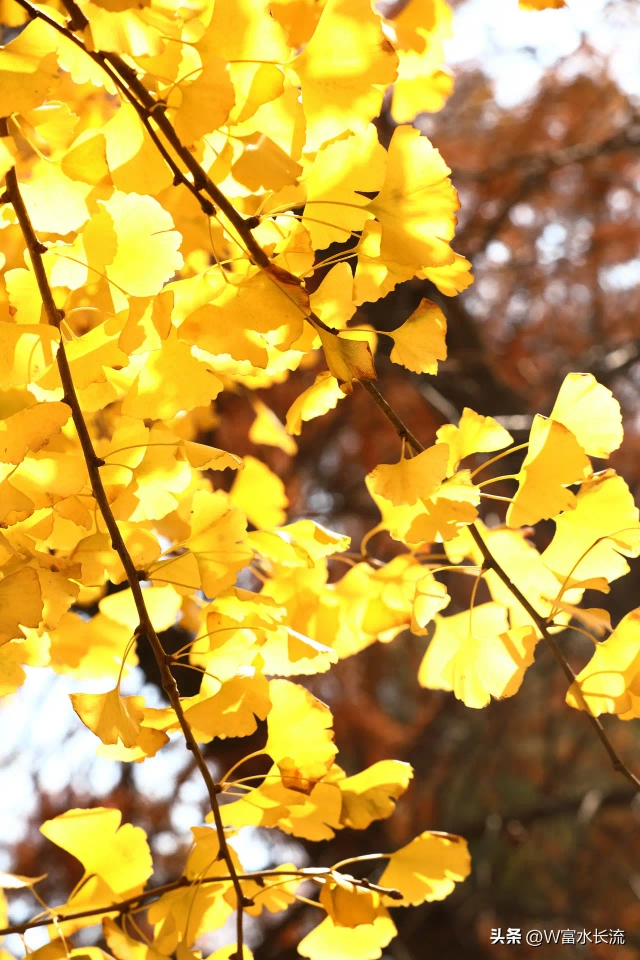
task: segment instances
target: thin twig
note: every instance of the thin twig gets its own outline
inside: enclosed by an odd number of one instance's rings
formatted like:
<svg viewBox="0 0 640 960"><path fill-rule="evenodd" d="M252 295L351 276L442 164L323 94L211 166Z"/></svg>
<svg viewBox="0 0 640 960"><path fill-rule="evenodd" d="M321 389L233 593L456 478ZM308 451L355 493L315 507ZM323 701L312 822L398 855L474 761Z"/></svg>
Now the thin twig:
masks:
<svg viewBox="0 0 640 960"><path fill-rule="evenodd" d="M0 929L0 937L12 934L22 934L31 929L61 922L113 914L123 915L142 906L148 906L147 901L154 902L165 893L187 887L232 881L231 874L210 877L190 879L184 876L175 881L142 892L117 903L68 913L52 910L49 915ZM290 870L279 869L255 871L237 875L239 880L259 882L269 877L291 877L322 882L322 878L332 870L328 867L314 867ZM394 900L402 899L402 893L394 888L384 887L367 880L349 877L350 882L357 886L375 891Z"/></svg>

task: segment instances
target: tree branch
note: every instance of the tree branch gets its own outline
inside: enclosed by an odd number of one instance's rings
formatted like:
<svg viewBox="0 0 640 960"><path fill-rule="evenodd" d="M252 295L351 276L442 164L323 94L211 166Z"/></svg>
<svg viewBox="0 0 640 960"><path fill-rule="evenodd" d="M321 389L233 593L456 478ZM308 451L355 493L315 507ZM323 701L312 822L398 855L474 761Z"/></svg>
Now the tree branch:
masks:
<svg viewBox="0 0 640 960"><path fill-rule="evenodd" d="M68 913L52 911L47 917L40 917L0 929L0 937L12 934L23 934L28 930L56 923L114 914L123 915L142 906L146 906L155 901L165 893L187 887L233 881L232 875L228 874L221 876L190 879L184 876L173 882L144 891L139 894L113 904ZM288 870L266 870L237 874L238 880L259 882L268 877L298 877L302 880L318 879L329 873L332 868L326 867L316 867ZM393 900L401 900L404 896L399 890L379 885L367 880L349 877L350 882L363 889L372 890ZM252 900L246 905L252 905Z"/></svg>
<svg viewBox="0 0 640 960"><path fill-rule="evenodd" d="M104 462L95 453L74 386L62 336L56 358L64 393L64 401L70 408L86 464L93 493L110 535L112 547L117 553L123 566L133 597L139 619L138 633L146 637L151 647L160 671L162 686L176 715L185 738L187 748L191 751L206 786L220 846L220 853L227 866L237 898L237 924L238 956L242 958L244 895L225 836L218 800L221 787L214 780L183 711L177 686L169 665L171 658L167 656L152 624L145 602L136 567L128 551L108 501L99 471ZM37 239L19 188L16 170L13 166L6 174L7 195L15 210L31 260L49 324L59 329L63 314L56 306L46 275L42 258L43 245Z"/></svg>

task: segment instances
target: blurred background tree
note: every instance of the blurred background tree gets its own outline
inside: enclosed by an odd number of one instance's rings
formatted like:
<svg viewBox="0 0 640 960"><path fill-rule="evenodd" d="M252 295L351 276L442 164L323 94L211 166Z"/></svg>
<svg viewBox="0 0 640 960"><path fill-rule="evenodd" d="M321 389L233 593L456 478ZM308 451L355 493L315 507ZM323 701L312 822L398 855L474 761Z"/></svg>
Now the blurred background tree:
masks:
<svg viewBox="0 0 640 960"><path fill-rule="evenodd" d="M432 444L439 425L458 418L465 405L495 417L518 438L527 432L534 412L548 413L562 379L568 371L590 371L616 394L625 416L625 443L610 460L637 494L640 483L640 73L640 7L635 0L577 0L566 9L534 15L518 11L514 0L463 0L455 4L455 38L447 49L456 89L441 113L422 113L415 121L450 164L462 205L455 249L473 261L476 283L462 296L447 300L428 281L410 280L384 299L361 308L357 321L383 330L396 328L425 296L441 304L448 318L449 357L435 378L412 375L387 361L389 344L381 337L377 362L382 391L424 444ZM332 708L341 759L349 774L385 757L405 759L415 766L415 779L393 819L327 842L313 855L320 864L401 844L425 828L448 829L471 840L474 875L448 899L398 916L399 936L384 957L412 960L434 955L463 960L488 956L636 958L640 944L640 808L622 779L616 777L582 715L564 705L565 681L542 646L518 696L473 712L450 695L421 689L415 677L426 640L407 633L341 662L327 675L308 678L308 687ZM1 745L3 791L0 797L0 867L22 874L50 873L41 891L51 904L63 901L79 877L77 864L37 833L38 824L72 806L113 805L148 832L160 870L158 884L179 874L191 824L207 804L193 765L169 748L139 767L97 759L91 733L72 722L65 677L39 677L1 706L9 736ZM397 437L359 387L335 410L304 426L296 459L263 444L257 452L285 481L292 519L307 516L353 537L354 549L378 518L362 483L366 472L397 457ZM567 944L538 949L489 945L491 927L624 928L628 945L581 948ZM252 920L248 935L257 960L289 960L310 923L309 907L299 904L275 919ZM224 394L201 439L243 456L257 451L247 436L255 415L246 393ZM277 856L305 864L305 842L256 829L241 852L246 866L257 870ZM631 561L632 575L616 582L605 601L615 623L639 602L640 561ZM308 366L268 392L268 404L281 417L318 371ZM628 761L640 765L639 725L604 720L613 741ZM142 689L150 705L163 703L154 666L141 650L141 663L127 682L132 693ZM210 743L206 756L223 771L253 748L246 741ZM589 641L569 630L562 643L576 670L588 660ZM399 547L383 533L370 543L371 555L388 561ZM460 609L468 600L469 584L450 577L447 585ZM378 122L381 141L388 143L394 125L388 107ZM18 923L29 910L27 898L13 900L12 919ZM184 670L182 692L193 693L199 675ZM497 501L484 516L489 525L504 519ZM165 649L178 649L184 637L164 634ZM391 17L407 4L387 0L384 11ZM552 534L552 523L538 535L541 549ZM95 928L79 934L86 943L97 942ZM47 935L32 930L28 944L34 947ZM212 934L202 946L205 955L219 942ZM322 257L348 249L334 244ZM258 760L245 774L264 772ZM24 951L16 936L11 950Z"/></svg>

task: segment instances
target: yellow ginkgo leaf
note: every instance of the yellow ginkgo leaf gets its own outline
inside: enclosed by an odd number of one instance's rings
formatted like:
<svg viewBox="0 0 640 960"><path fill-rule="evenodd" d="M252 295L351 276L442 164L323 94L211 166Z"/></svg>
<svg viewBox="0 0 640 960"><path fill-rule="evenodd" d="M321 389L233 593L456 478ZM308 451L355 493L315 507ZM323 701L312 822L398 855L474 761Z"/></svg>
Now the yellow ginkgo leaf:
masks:
<svg viewBox="0 0 640 960"><path fill-rule="evenodd" d="M154 629L159 632L164 631L174 625L181 603L181 598L171 586L145 588L143 594L144 602ZM99 602L100 612L110 619L128 629L132 635L139 623L139 616L131 589L126 589L106 596Z"/></svg>
<svg viewBox="0 0 640 960"><path fill-rule="evenodd" d="M332 872L326 876L325 881L321 889L319 900L329 916L337 926L353 928L365 924L373 924L377 916L385 912L380 903L380 897L378 893L355 884L352 877L336 872Z"/></svg>
<svg viewBox="0 0 640 960"><path fill-rule="evenodd" d="M25 638L23 627L30 628L38 627L43 615L43 603L39 579L36 571L31 567L24 567L0 580L0 645L6 644L13 639Z"/></svg>
<svg viewBox="0 0 640 960"><path fill-rule="evenodd" d="M220 492L212 493L207 490L198 490L192 499L191 536L187 543L192 555L186 555L186 561L195 557L196 570L206 595L212 597L235 583L237 572L250 562L253 553L246 544L246 518L242 511L231 504L227 495ZM169 579L177 583L190 582L184 580L177 561L171 565ZM167 578L160 564L155 572L160 578ZM197 580L194 589L199 585Z"/></svg>
<svg viewBox="0 0 640 960"><path fill-rule="evenodd" d="M26 324L0 322L0 387L4 389L16 386L22 386L35 381L54 360L60 335L58 330L52 326L38 323Z"/></svg>
<svg viewBox="0 0 640 960"><path fill-rule="evenodd" d="M231 490L230 498L233 505L244 512L252 524L260 529L278 526L286 519L286 510L288 502L282 480L263 463L254 457L246 456L244 460L244 469L238 473Z"/></svg>
<svg viewBox="0 0 640 960"><path fill-rule="evenodd" d="M256 416L249 430L249 438L253 444L264 444L278 447L285 453L293 457L297 452L297 445L295 441L286 431L285 427L274 412L258 398L253 398L251 402Z"/></svg>
<svg viewBox="0 0 640 960"><path fill-rule="evenodd" d="M345 826L360 830L366 829L374 820L385 819L392 815L395 809L397 799L405 792L413 775L412 767L407 763L396 760L381 760L356 775L337 781L342 797L342 806L340 820Z"/></svg>
<svg viewBox="0 0 640 960"><path fill-rule="evenodd" d="M561 423L571 431L585 452L590 456L608 458L610 453L619 447L623 438L622 420L619 403L613 396L610 390L596 381L592 374L569 373L564 380L549 418Z"/></svg>
<svg viewBox="0 0 640 960"><path fill-rule="evenodd" d="M323 415L331 409L335 408L339 400L343 399L345 394L341 389L337 379L328 371L324 371L316 377L315 383L300 394L290 407L286 417L286 424L287 432L295 436L301 435L302 423Z"/></svg>
<svg viewBox="0 0 640 960"><path fill-rule="evenodd" d="M432 496L446 477L447 464L449 456L449 446L445 443L440 443L429 448L412 458L403 458L396 464L384 464L377 466L367 479L368 486L372 493L384 498L396 506L413 505Z"/></svg>
<svg viewBox="0 0 640 960"><path fill-rule="evenodd" d="M129 294L140 297L154 296L184 263L178 249L181 242L180 234L175 231L172 217L153 197L115 191L108 201L101 202L103 209L85 228L83 235L88 264L104 271L112 284ZM144 250L145 270L139 270L139 257ZM95 219L94 230L89 228Z"/></svg>
<svg viewBox="0 0 640 960"><path fill-rule="evenodd" d="M190 411L197 407L208 405L223 389L222 383L207 363L194 357L189 346L172 336L163 342L160 349L151 352L143 368L132 385L122 404L122 414L139 419L169 419L182 410Z"/></svg>
<svg viewBox="0 0 640 960"><path fill-rule="evenodd" d="M449 444L450 456L448 472L453 474L462 460L475 453L484 452L492 452L503 449L513 442L513 438L506 429L499 424L494 418L478 414L469 408L465 407L458 425L446 424L438 429L436 435L439 441Z"/></svg>
<svg viewBox="0 0 640 960"><path fill-rule="evenodd" d="M235 101L235 91L230 77L227 63L221 57L213 55L204 65L202 71L189 82L183 82L180 86L181 102L174 118L175 129L183 143L191 145L206 135L211 134L226 122Z"/></svg>
<svg viewBox="0 0 640 960"><path fill-rule="evenodd" d="M304 179L307 187L307 198L303 222L308 227L314 249L324 249L333 242L345 242L353 231L361 231L367 219L371 219L372 215L366 208L369 200L362 193L378 191L383 183L386 164L386 152L378 140L376 127L371 123L362 132L331 141L319 151ZM341 271L346 267L351 280L351 271L347 264L341 264ZM327 324L333 325L325 315L321 317Z"/></svg>
<svg viewBox="0 0 640 960"><path fill-rule="evenodd" d="M70 694L73 709L85 725L96 734L104 744L117 744L119 739L126 748L135 747L140 731L140 723L144 710L144 697L121 697L119 686L103 694L92 694L74 693Z"/></svg>
<svg viewBox="0 0 640 960"><path fill-rule="evenodd" d="M307 149L314 150L348 130L354 132L365 131L371 120L379 114L385 86L394 81L397 70L397 55L384 36L379 16L373 10L368 0L328 0L312 37L302 54L294 62L294 68L301 80L303 106L307 120Z"/></svg>
<svg viewBox="0 0 640 960"><path fill-rule="evenodd" d="M471 272L471 263L460 254L454 253L454 259L452 263L436 267L427 267L418 272L418 276L431 281L444 296L453 297L467 289L473 282L474 278Z"/></svg>
<svg viewBox="0 0 640 960"><path fill-rule="evenodd" d="M34 19L9 43L0 50L0 115L9 116L15 113L25 113L40 105L44 100L57 78L57 59L56 55L58 44L57 34L54 28L39 19Z"/></svg>
<svg viewBox="0 0 640 960"><path fill-rule="evenodd" d="M416 590L412 613L411 628L412 632L417 635L423 635L427 632L426 627L434 619L435 615L448 606L450 598L445 585L436 580L432 573L427 573L416 582Z"/></svg>
<svg viewBox="0 0 640 960"><path fill-rule="evenodd" d="M436 630L419 668L418 679L421 685L431 689L450 690L469 707L478 709L487 705L492 697L499 698L513 695L518 690L527 667L532 663L538 636L533 626L523 626L510 629L505 607L496 602L488 602L449 617L437 617Z"/></svg>
<svg viewBox="0 0 640 960"><path fill-rule="evenodd" d="M102 129L102 135L105 139L105 159L115 188L127 194L154 195L171 185L173 178L171 169L157 149L133 105L125 101L121 105L117 112ZM72 161L67 154L67 168Z"/></svg>
<svg viewBox="0 0 640 960"><path fill-rule="evenodd" d="M403 901L391 901L392 905L408 906L443 899L451 893L456 883L464 880L470 874L471 864L466 840L456 835L426 831L390 856L388 864L380 877L379 884L402 891Z"/></svg>
<svg viewBox="0 0 640 960"><path fill-rule="evenodd" d="M437 374L439 360L445 360L447 356L446 337L446 319L442 311L437 305L426 299L422 299L421 303L406 321L397 329L389 334L395 342L390 355L391 360L417 373Z"/></svg>
<svg viewBox="0 0 640 960"><path fill-rule="evenodd" d="M79 230L89 219L89 211L86 200L91 188L86 183L68 178L59 165L50 161L43 164L36 178L19 187L33 225L36 230L63 236L73 231ZM56 204L51 203L51 196L56 196Z"/></svg>
<svg viewBox="0 0 640 960"><path fill-rule="evenodd" d="M243 462L241 458L224 450L192 441L185 441L180 444L191 466L203 470L210 469L217 470L232 469L237 470L243 468Z"/></svg>
<svg viewBox="0 0 640 960"><path fill-rule="evenodd" d="M257 727L257 719L265 720L271 706L267 679L255 667L252 674L246 667L246 674L237 676L225 681L221 685L214 681L217 691L211 696L207 696L207 688L201 692L199 699L185 710L185 715L197 740L206 743L215 738L240 737L252 735Z"/></svg>
<svg viewBox="0 0 640 960"><path fill-rule="evenodd" d="M576 507L576 497L567 487L588 478L592 471L590 461L572 432L558 421L536 415L530 432L529 447L519 475L520 484L507 513L507 524L513 528L537 523L540 519L547 519Z"/></svg>
<svg viewBox="0 0 640 960"><path fill-rule="evenodd" d="M80 337L76 337L64 346L75 388L82 391L95 382L106 382L105 367L125 367L128 362L128 355L120 348L119 339L123 325L120 318L113 318L98 325ZM61 386L60 374L56 366L52 366L38 382L38 386L46 390L53 390Z"/></svg>
<svg viewBox="0 0 640 960"><path fill-rule="evenodd" d="M327 364L331 373L335 377L344 393L351 393L353 388L353 380L375 380L377 376L370 347L366 340L344 337L339 336L318 326L317 328L323 347Z"/></svg>
<svg viewBox="0 0 640 960"><path fill-rule="evenodd" d="M0 644L0 697L12 694L23 684L26 678L26 674L21 665L25 662L24 647L21 642L9 642Z"/></svg>
<svg viewBox="0 0 640 960"><path fill-rule="evenodd" d="M96 752L98 756L117 762L134 762L138 763L155 756L158 751L169 742L169 736L161 731L142 726L132 747L125 747L121 740L115 744L107 745L103 743L98 748Z"/></svg>
<svg viewBox="0 0 640 960"><path fill-rule="evenodd" d="M126 824L120 826L122 814L118 809L97 807L89 809L72 809L53 819L45 821L40 829L44 836L80 860L85 869L85 876L95 875L103 880L114 894L124 896L136 892L143 887L153 870L151 856L145 833L141 828Z"/></svg>
<svg viewBox="0 0 640 960"><path fill-rule="evenodd" d="M383 948L388 945L397 932L395 925L386 911L375 918L374 923L353 928L336 925L331 917L327 916L324 920L302 939L298 945L298 953L309 960L375 960L381 956Z"/></svg>
<svg viewBox="0 0 640 960"><path fill-rule="evenodd" d="M44 402L34 404L0 421L0 462L18 464L23 460L28 450L36 452L46 446L52 436L60 433L61 429L71 416L71 408L64 402Z"/></svg>
<svg viewBox="0 0 640 960"><path fill-rule="evenodd" d="M353 276L348 263L341 262L334 265L325 276L317 290L310 297L311 306L315 314L326 324L336 330L342 330L355 312L356 307L353 301Z"/></svg>
<svg viewBox="0 0 640 960"><path fill-rule="evenodd" d="M543 564L555 573L561 583L567 578L577 581L603 577L610 582L624 575L630 568L623 556L634 557L640 555L640 531L639 512L626 482L611 469L595 474L583 483L577 495L576 509L557 517L554 537L542 556Z"/></svg>
<svg viewBox="0 0 640 960"><path fill-rule="evenodd" d="M409 126L400 126L395 128L389 148L387 172L383 188L367 209L375 215L382 227L380 254L383 261L411 267L416 272L422 268L446 266L455 260L448 242L453 238L459 201L449 178L450 171L440 154L418 130Z"/></svg>
<svg viewBox="0 0 640 960"><path fill-rule="evenodd" d="M277 679L269 682L269 691L272 707L267 720L268 734L265 750L278 766L285 784L303 791L315 781L325 775L332 765L338 749L333 742L333 718L329 708L304 688L287 680Z"/></svg>
<svg viewBox="0 0 640 960"><path fill-rule="evenodd" d="M603 713L626 714L637 717L640 704L640 609L636 609L625 615L609 638L597 644L593 656L576 678L566 697L567 703L577 709L588 709L593 715L598 716ZM578 696L578 689L583 696Z"/></svg>

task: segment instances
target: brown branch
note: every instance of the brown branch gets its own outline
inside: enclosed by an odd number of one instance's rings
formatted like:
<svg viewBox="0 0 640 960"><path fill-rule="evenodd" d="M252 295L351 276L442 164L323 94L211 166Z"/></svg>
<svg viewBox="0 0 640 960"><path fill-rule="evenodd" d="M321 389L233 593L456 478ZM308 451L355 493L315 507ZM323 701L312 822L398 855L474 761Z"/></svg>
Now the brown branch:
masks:
<svg viewBox="0 0 640 960"><path fill-rule="evenodd" d="M52 924L91 917L114 914L123 915L135 909L149 905L145 901L154 902L165 893L187 887L232 881L233 877L229 874L212 877L190 879L184 876L173 882L144 891L139 894L113 904L68 913L52 911L49 915L0 929L0 937L12 934L23 934L28 930ZM259 882L268 877L298 877L302 879L318 879L329 873L331 868L326 866L288 870L275 869L250 872L237 875L239 880ZM403 894L395 888L385 887L367 880L349 877L349 881L355 885L368 890L372 890L393 900L403 899Z"/></svg>
<svg viewBox="0 0 640 960"><path fill-rule="evenodd" d="M74 386L62 336L56 358L64 393L63 400L70 408L87 467L93 493L110 535L112 548L117 552L126 574L139 618L138 634L147 637L159 668L162 686L176 715L185 738L186 746L192 753L206 786L220 846L220 853L227 866L237 898L237 923L238 955L242 958L244 895L225 836L218 800L221 788L214 780L183 711L176 682L170 669L171 658L167 656L152 624L145 602L137 570L127 548L112 511L99 472L104 463L95 453ZM49 323L59 330L64 314L56 307L46 275L42 258L43 246L37 238L20 192L15 166L6 173L7 197L14 207L30 257Z"/></svg>

